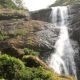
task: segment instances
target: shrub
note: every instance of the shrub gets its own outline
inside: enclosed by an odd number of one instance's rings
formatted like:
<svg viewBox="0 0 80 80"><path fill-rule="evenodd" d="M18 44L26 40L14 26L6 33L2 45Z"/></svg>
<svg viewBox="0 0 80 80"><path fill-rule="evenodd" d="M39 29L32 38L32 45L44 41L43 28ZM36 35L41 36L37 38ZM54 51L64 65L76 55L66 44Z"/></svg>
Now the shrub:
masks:
<svg viewBox="0 0 80 80"><path fill-rule="evenodd" d="M11 57L7 55L0 55L0 76L4 77L5 79L12 80L13 79L18 75L19 71L25 68L24 64L18 59Z"/></svg>
<svg viewBox="0 0 80 80"><path fill-rule="evenodd" d="M17 8L16 5L11 1L13 0L0 0L0 8L7 8L5 7L10 8L16 9Z"/></svg>
<svg viewBox="0 0 80 80"><path fill-rule="evenodd" d="M24 48L24 51L26 55L30 55L39 56L40 53L31 49L27 48Z"/></svg>
<svg viewBox="0 0 80 80"><path fill-rule="evenodd" d="M20 73L18 76L15 80L53 80L51 78L51 74L49 73L41 67L39 68L31 68L27 67L26 69L21 72Z"/></svg>
<svg viewBox="0 0 80 80"><path fill-rule="evenodd" d="M22 61L20 61L20 60L13 57L11 57L5 54L6 55L0 55L0 80L73 80L75 79L64 77L62 77L53 72L52 72L48 70L46 70L42 67L33 68L32 66L32 68L28 67L25 67Z"/></svg>
<svg viewBox="0 0 80 80"><path fill-rule="evenodd" d="M8 36L4 34L4 33L0 31L0 40L4 40L8 38Z"/></svg>
<svg viewBox="0 0 80 80"><path fill-rule="evenodd" d="M26 68L22 70L18 73L20 74L14 79L17 80L33 80L33 75L34 75L31 70L31 68Z"/></svg>
<svg viewBox="0 0 80 80"><path fill-rule="evenodd" d="M23 58L22 59L25 65L25 66L30 67L40 67L41 65L40 61L37 59L37 57L31 55L25 56L27 55L23 56Z"/></svg>
<svg viewBox="0 0 80 80"><path fill-rule="evenodd" d="M32 71L34 74L33 79L35 80L39 79L37 80L52 80L52 73L50 71L46 70L42 67L38 67L40 68L33 68Z"/></svg>

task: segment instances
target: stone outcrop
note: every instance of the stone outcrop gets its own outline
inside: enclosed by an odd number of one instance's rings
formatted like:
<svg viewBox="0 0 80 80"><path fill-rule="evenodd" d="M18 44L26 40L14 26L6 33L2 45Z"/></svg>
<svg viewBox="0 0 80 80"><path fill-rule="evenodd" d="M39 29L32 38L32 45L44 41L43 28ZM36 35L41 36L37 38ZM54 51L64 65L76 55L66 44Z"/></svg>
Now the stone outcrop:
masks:
<svg viewBox="0 0 80 80"><path fill-rule="evenodd" d="M30 18L30 17L29 13L27 9L25 10L19 10L9 9L3 8L5 9L0 9L0 20L4 20L17 19L24 19L29 20Z"/></svg>
<svg viewBox="0 0 80 80"><path fill-rule="evenodd" d="M49 22L51 22L51 15L50 17L51 12L51 8L47 8L49 9L45 9L36 11L30 12L31 18L34 20L39 20Z"/></svg>
<svg viewBox="0 0 80 80"><path fill-rule="evenodd" d="M62 6L71 5L80 4L80 0L56 0L55 3L50 6L50 7L55 6Z"/></svg>
<svg viewBox="0 0 80 80"><path fill-rule="evenodd" d="M0 42L0 46L1 44L0 48L2 52L8 53L12 52L13 53L19 52L15 50L19 50L19 48L21 53L21 49L23 54L23 49L27 47L34 49L49 50L51 50L53 47L53 45L51 47L51 44L56 44L55 43L56 39L57 41L58 32L59 34L59 29L53 27L55 26L51 24L46 22L33 20L28 21L22 20L17 20L17 23L16 20L14 20L10 21L12 20L4 21L6 20L0 22L0 31L1 33L0 37L1 35ZM46 43L45 40L48 41L46 40L50 40L50 42L52 37L54 41L54 43ZM48 34L49 36L49 37L47 36ZM53 36L51 35L54 34ZM3 36L3 40L2 38Z"/></svg>
<svg viewBox="0 0 80 80"><path fill-rule="evenodd" d="M69 27L70 38L76 42L77 42L75 48L74 49L76 53L75 58L77 69L78 76L79 80L80 80L80 16L79 18L80 14L80 5L72 5L74 6L69 6L69 11L70 11L69 15L70 13L69 18L70 22ZM72 43L72 45L74 44L76 43ZM77 53L76 51L77 49Z"/></svg>

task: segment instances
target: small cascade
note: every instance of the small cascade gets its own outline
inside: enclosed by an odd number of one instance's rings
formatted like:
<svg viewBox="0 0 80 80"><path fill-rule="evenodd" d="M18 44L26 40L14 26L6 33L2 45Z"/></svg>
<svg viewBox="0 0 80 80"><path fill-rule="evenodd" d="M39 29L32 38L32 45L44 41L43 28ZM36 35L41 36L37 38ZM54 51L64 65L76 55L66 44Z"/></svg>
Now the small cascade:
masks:
<svg viewBox="0 0 80 80"><path fill-rule="evenodd" d="M74 79L77 79L76 74L76 69L74 59L75 53L73 49L71 43L70 45L70 41L69 37L67 23L68 25L68 19L67 21L68 17L68 8L65 6L61 6L63 7L54 7L53 6L51 15L52 19L52 23L56 24L55 25L55 27L59 27L60 28L59 39L56 41L55 46L55 50L51 55L51 57L50 55L48 62L49 60L49 66L59 74L68 75L66 76L72 75L76 78Z"/></svg>

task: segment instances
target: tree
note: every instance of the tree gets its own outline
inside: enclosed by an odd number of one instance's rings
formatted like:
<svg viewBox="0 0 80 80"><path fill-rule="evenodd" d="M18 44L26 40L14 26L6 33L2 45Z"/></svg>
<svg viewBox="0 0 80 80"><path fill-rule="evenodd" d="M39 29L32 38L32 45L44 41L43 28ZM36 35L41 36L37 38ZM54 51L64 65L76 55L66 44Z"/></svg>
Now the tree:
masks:
<svg viewBox="0 0 80 80"><path fill-rule="evenodd" d="M22 0L12 0L19 8L23 8Z"/></svg>

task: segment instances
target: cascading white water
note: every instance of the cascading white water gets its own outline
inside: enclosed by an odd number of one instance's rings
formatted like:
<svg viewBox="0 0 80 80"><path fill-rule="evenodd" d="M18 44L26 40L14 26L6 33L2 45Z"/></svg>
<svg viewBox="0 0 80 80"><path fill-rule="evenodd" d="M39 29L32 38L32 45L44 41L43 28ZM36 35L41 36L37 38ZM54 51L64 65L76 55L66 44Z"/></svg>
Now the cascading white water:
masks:
<svg viewBox="0 0 80 80"><path fill-rule="evenodd" d="M55 44L55 52L51 54L51 57L49 59L49 66L55 70L55 72L60 73L58 74L71 75L75 76L75 77L77 80L76 75L76 69L74 59L75 53L70 43L70 41L68 33L68 26L67 28L68 20L67 22L68 14L68 8L65 6L61 7L53 7L52 9L51 18L52 16L52 21L55 25L55 26L60 28L60 33L59 38Z"/></svg>

